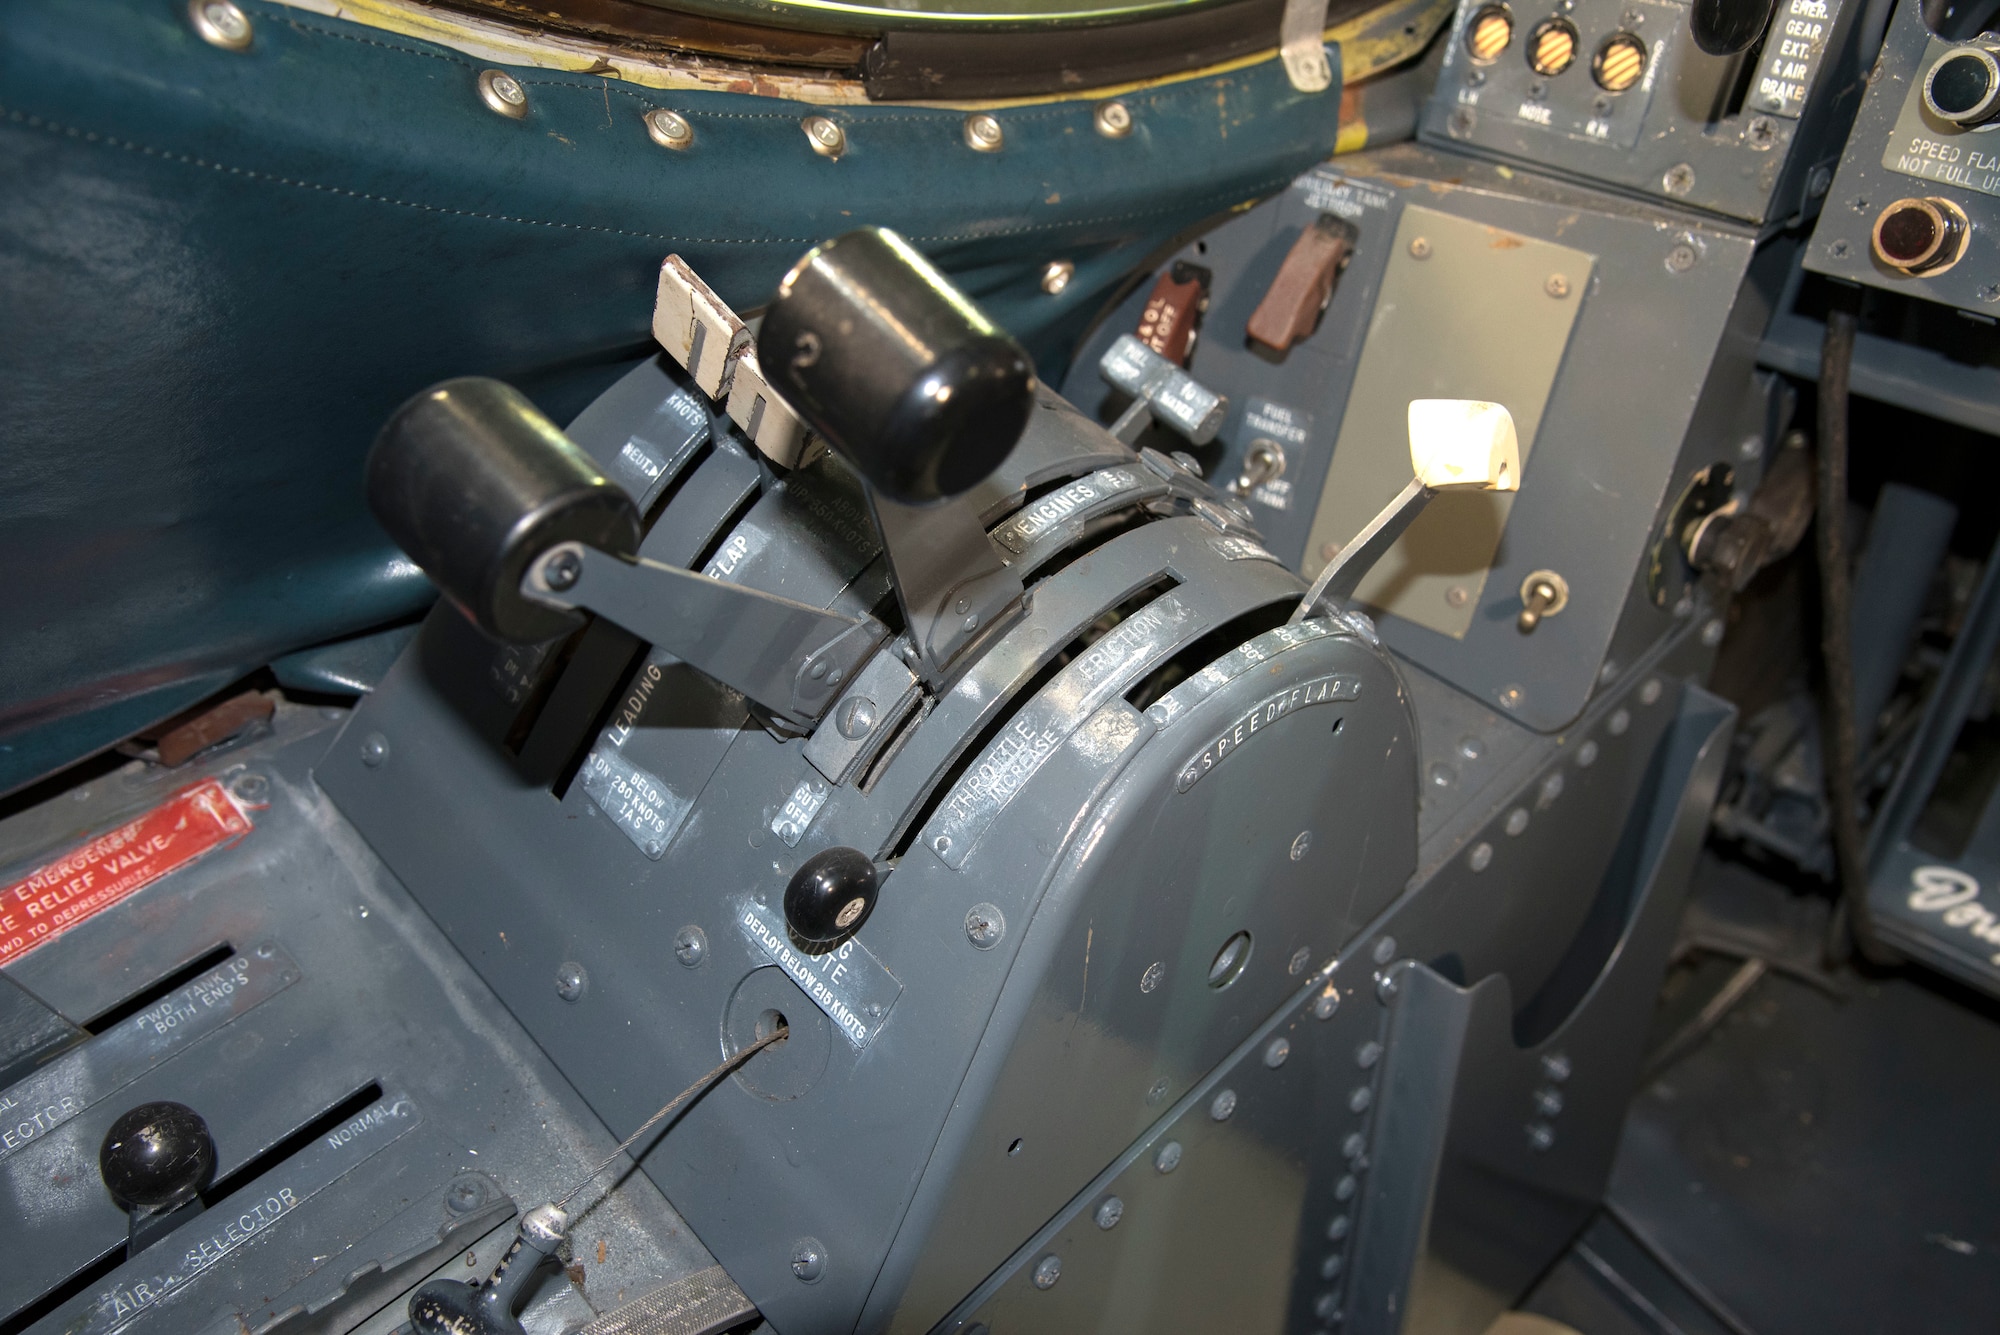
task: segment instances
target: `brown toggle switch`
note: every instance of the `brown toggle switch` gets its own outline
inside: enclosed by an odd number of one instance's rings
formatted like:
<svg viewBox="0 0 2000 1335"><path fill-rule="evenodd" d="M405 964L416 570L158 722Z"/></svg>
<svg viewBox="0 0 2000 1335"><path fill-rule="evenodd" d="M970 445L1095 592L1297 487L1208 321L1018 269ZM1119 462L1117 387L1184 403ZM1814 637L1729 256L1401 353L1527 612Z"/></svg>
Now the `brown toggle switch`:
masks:
<svg viewBox="0 0 2000 1335"><path fill-rule="evenodd" d="M1282 353L1311 333L1331 298L1337 277L1351 254L1357 234L1351 224L1324 212L1314 224L1302 230L1247 325L1248 338Z"/></svg>
<svg viewBox="0 0 2000 1335"><path fill-rule="evenodd" d="M1208 268L1177 260L1167 271L1161 273L1143 308L1136 332L1137 338L1159 355L1178 366L1185 367L1194 345L1202 315L1207 309L1212 276Z"/></svg>

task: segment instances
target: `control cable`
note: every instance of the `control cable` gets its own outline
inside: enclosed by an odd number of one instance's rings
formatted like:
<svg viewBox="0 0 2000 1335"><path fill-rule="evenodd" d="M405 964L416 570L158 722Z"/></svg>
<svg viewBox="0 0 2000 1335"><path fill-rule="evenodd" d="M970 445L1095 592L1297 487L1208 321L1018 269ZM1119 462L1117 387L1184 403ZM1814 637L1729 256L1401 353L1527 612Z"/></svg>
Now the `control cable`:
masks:
<svg viewBox="0 0 2000 1335"><path fill-rule="evenodd" d="M1828 311L1818 386L1818 502L1815 526L1821 617L1821 648L1826 687L1823 763L1839 897L1829 925L1828 954L1837 956L1842 919L1860 955L1875 964L1900 964L1900 957L1881 943L1868 906L1868 866L1859 817L1859 763L1851 632L1852 583L1846 527L1848 490L1849 379L1857 325L1856 311L1837 296Z"/></svg>

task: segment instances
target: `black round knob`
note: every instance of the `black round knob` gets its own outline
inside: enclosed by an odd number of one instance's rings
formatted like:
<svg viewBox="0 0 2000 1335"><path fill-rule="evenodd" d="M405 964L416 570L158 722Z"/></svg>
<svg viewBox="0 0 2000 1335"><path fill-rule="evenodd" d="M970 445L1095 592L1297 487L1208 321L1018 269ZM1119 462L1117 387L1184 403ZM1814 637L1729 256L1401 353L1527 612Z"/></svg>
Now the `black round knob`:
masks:
<svg viewBox="0 0 2000 1335"><path fill-rule="evenodd" d="M819 943L833 942L856 931L866 920L875 904L879 880L874 863L858 849L836 846L816 854L800 866L787 883L783 907L791 930L804 941Z"/></svg>
<svg viewBox="0 0 2000 1335"><path fill-rule="evenodd" d="M204 1121L193 1109L175 1102L164 1101L141 1104L114 1120L99 1150L100 1173L112 1197L124 1208L161 1212L185 1204L211 1183L217 1162L214 1141Z"/></svg>
<svg viewBox="0 0 2000 1335"><path fill-rule="evenodd" d="M1703 52L1715 56L1732 55L1747 48L1761 36L1769 25L1778 0L1695 0L1690 10L1690 29L1696 44Z"/></svg>
<svg viewBox="0 0 2000 1335"><path fill-rule="evenodd" d="M881 228L863 228L822 244L799 261L782 281L758 331L758 363L786 401L885 496L907 504L929 504L965 492L996 469L1019 440L1033 405L1034 371L1027 354L904 239Z"/></svg>
<svg viewBox="0 0 2000 1335"><path fill-rule="evenodd" d="M519 392L494 379L467 377L442 382L404 403L386 423L366 460L366 494L371 510L389 535L443 591L493 637L522 644L549 639L575 628L578 616L522 597L519 583L531 563L559 541L577 541L624 557L636 552L640 534L638 513L628 493L604 476L593 460Z"/></svg>

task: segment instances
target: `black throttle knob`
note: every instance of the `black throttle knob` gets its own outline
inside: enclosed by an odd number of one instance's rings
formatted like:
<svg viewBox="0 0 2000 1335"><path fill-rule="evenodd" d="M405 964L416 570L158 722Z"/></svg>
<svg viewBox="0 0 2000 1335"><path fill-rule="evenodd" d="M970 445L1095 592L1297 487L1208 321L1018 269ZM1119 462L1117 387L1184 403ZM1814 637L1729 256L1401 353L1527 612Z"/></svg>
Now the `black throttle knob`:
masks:
<svg viewBox="0 0 2000 1335"><path fill-rule="evenodd" d="M99 1151L100 1175L113 1198L124 1209L157 1213L175 1208L195 1198L211 1181L217 1164L214 1141L203 1119L191 1108L175 1102L160 1101L139 1105L117 1118L110 1127Z"/></svg>
<svg viewBox="0 0 2000 1335"><path fill-rule="evenodd" d="M880 228L863 228L810 250L783 279L759 330L757 349L760 367L790 405L885 496L907 504L933 503L966 492L998 467L1021 437L1033 403L1034 374L1028 355L901 237Z"/></svg>
<svg viewBox="0 0 2000 1335"><path fill-rule="evenodd" d="M558 542L575 541L624 557L636 552L640 534L637 511L630 497L519 392L497 380L469 377L445 381L405 402L383 427L366 462L366 493L371 510L393 540L484 630L502 640L527 643L553 638L576 626L578 616L521 597L519 583L532 562Z"/></svg>
<svg viewBox="0 0 2000 1335"><path fill-rule="evenodd" d="M800 866L788 882L784 897L784 911L791 930L804 941L819 943L834 942L860 928L871 912L876 900L879 879L873 860L856 848L836 846L816 854Z"/></svg>

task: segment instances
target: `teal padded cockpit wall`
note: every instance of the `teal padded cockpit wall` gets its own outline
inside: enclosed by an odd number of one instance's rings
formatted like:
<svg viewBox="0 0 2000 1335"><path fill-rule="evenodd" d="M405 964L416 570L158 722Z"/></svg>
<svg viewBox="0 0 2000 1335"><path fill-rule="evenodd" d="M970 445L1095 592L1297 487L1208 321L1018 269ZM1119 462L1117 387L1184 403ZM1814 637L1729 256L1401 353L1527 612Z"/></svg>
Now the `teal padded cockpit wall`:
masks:
<svg viewBox="0 0 2000 1335"><path fill-rule="evenodd" d="M650 347L649 320L660 260L676 250L740 309L760 305L784 269L811 243L866 222L904 231L1053 369L1117 284L1173 234L1273 190L1333 150L1339 89L1300 95L1274 60L1124 95L1136 125L1122 141L1095 134L1088 99L1002 109L1003 152L970 151L960 110L897 105L822 108L741 93L661 91L604 77L515 68L531 109L519 122L486 109L475 86L484 62L457 51L286 6L240 0L255 27L250 49L231 53L200 41L180 0L41 0L0 10L0 569L0 793L93 752L288 652L412 615L434 595L366 514L360 464L378 426L404 397L443 377L477 372L510 380L563 421ZM812 153L799 120L817 110L844 125L850 150L836 162ZM694 147L673 153L649 139L642 116L669 106L694 125ZM1077 277L1059 297L1040 290L1043 264L1073 260Z"/></svg>

